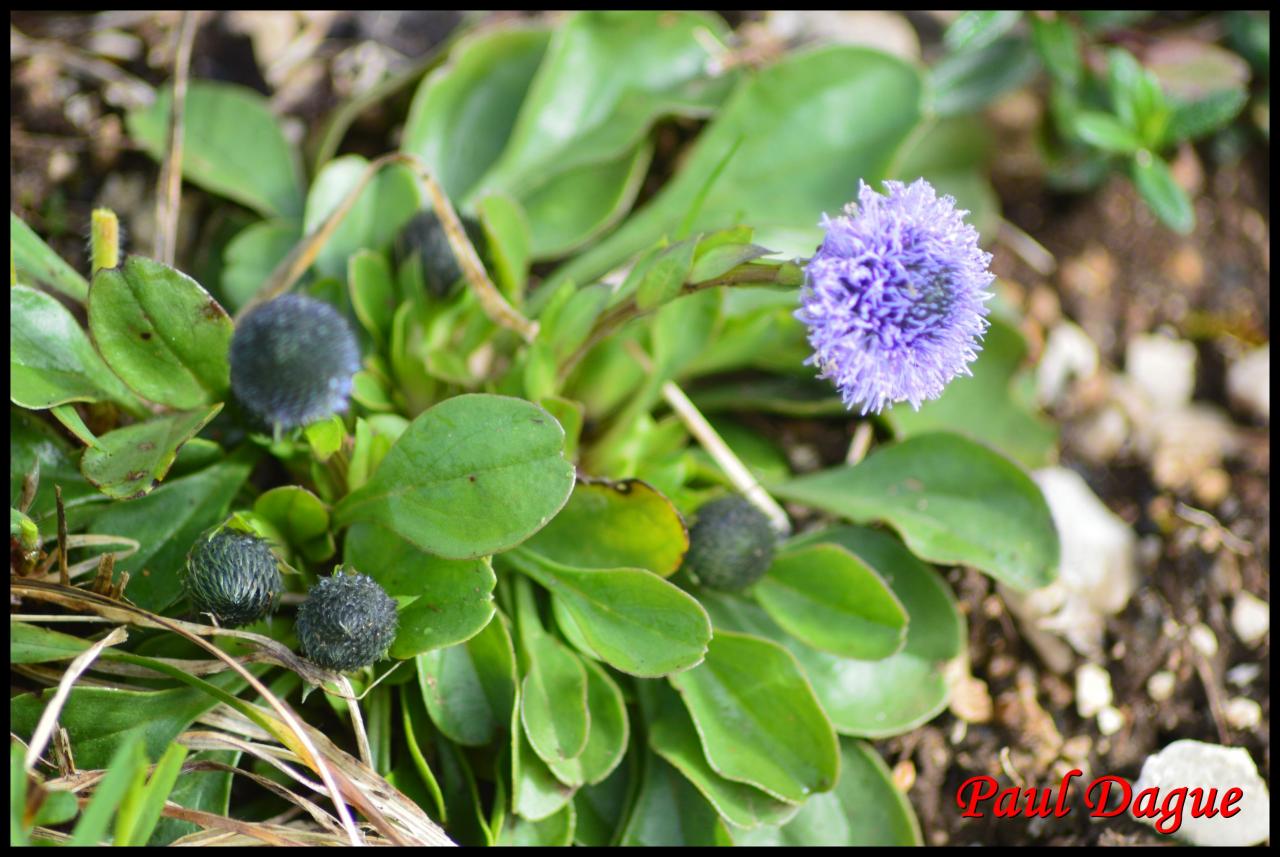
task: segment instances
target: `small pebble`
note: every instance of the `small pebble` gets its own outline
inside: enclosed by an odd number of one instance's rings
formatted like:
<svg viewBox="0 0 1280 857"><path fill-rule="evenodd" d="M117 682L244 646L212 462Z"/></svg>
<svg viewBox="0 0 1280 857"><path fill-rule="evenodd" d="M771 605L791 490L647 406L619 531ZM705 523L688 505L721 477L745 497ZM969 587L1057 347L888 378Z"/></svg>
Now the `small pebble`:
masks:
<svg viewBox="0 0 1280 857"><path fill-rule="evenodd" d="M1198 501L1204 506L1215 507L1223 501L1230 491L1231 485L1230 477L1221 467L1209 467L1193 478L1193 490Z"/></svg>
<svg viewBox="0 0 1280 857"><path fill-rule="evenodd" d="M1248 645L1255 645L1265 637L1269 630L1269 604L1250 593L1245 591L1236 596L1231 612L1231 622L1236 635Z"/></svg>
<svg viewBox="0 0 1280 857"><path fill-rule="evenodd" d="M1126 349L1126 373L1138 386L1157 410L1173 409L1181 407L1190 401L1195 382L1196 350L1192 343L1157 335L1141 335L1130 340Z"/></svg>
<svg viewBox="0 0 1280 857"><path fill-rule="evenodd" d="M1106 706L1097 713L1097 722L1099 730L1103 736L1110 736L1120 731L1125 726L1125 718L1122 712L1114 706Z"/></svg>
<svg viewBox="0 0 1280 857"><path fill-rule="evenodd" d="M963 676L952 688L950 707L953 714L960 719L970 723L985 723L991 720L993 703L985 681L971 676Z"/></svg>
<svg viewBox="0 0 1280 857"><path fill-rule="evenodd" d="M1262 717L1262 709L1258 702L1246 697L1234 697L1227 702L1224 707L1224 713L1227 723L1233 728L1241 731L1252 729L1260 724Z"/></svg>
<svg viewBox="0 0 1280 857"><path fill-rule="evenodd" d="M1111 704L1113 696L1109 673L1102 667L1095 664L1087 663L1076 669L1076 705L1079 715L1084 718L1090 718Z"/></svg>
<svg viewBox="0 0 1280 857"><path fill-rule="evenodd" d="M1191 627L1188 633L1188 638L1192 648L1207 658L1211 658L1218 652L1218 642L1215 634L1208 626L1202 623L1198 623Z"/></svg>
<svg viewBox="0 0 1280 857"><path fill-rule="evenodd" d="M1146 685L1148 694L1153 701L1162 702L1171 698L1176 687L1176 678L1172 672L1163 670L1155 673L1149 678Z"/></svg>
<svg viewBox="0 0 1280 857"><path fill-rule="evenodd" d="M904 794L910 791L916 780L916 770L913 762L909 759L905 759L893 766L892 773L892 780L894 785L900 793Z"/></svg>
<svg viewBox="0 0 1280 857"><path fill-rule="evenodd" d="M1264 420L1269 420L1269 379L1270 357L1269 344L1256 349L1231 365L1227 373L1227 387L1230 398L1240 406Z"/></svg>
<svg viewBox="0 0 1280 857"><path fill-rule="evenodd" d="M1166 272L1181 285L1187 287L1196 287L1204 280L1205 267L1203 258L1194 245L1184 241L1168 259L1165 265Z"/></svg>
<svg viewBox="0 0 1280 857"><path fill-rule="evenodd" d="M1132 786L1134 796L1150 786L1160 788L1162 796L1170 788L1217 788L1220 796L1230 787L1240 788L1244 795L1236 805L1240 811L1231 817L1194 817L1188 812L1184 813L1181 826L1175 836L1196 845L1233 846L1251 846L1265 841L1270 835L1270 805L1268 789L1248 751L1187 739L1175 741L1144 761L1139 779ZM1157 819L1140 818L1144 823L1151 824Z"/></svg>
<svg viewBox="0 0 1280 857"><path fill-rule="evenodd" d="M1098 370L1099 358L1097 346L1079 326L1069 321L1062 321L1051 330L1036 370L1037 399L1044 405L1055 404L1067 389L1068 383L1073 378L1090 376Z"/></svg>
<svg viewBox="0 0 1280 857"><path fill-rule="evenodd" d="M1235 687L1244 688L1253 682L1261 673L1261 667L1255 663L1241 663L1229 669L1225 674L1226 681Z"/></svg>

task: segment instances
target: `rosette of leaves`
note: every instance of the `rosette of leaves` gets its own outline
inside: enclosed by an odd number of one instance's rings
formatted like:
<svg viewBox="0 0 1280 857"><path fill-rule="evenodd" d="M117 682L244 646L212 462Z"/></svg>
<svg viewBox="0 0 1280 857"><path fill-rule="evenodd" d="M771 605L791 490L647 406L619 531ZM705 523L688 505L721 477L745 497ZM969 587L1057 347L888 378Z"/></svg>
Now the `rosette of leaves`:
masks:
<svg viewBox="0 0 1280 857"><path fill-rule="evenodd" d="M803 273L791 258L814 252L821 218L883 180L925 178L989 224L996 212L981 173L985 137L964 120L926 127L925 84L916 66L870 48L828 45L786 53L750 70L730 60L727 24L707 13L579 12L554 27L538 20L461 35L417 86L396 162L376 168L359 156L328 157L342 128L322 129L309 186L264 98L230 85L192 80L185 105L184 178L261 216L225 240L215 297L173 269L136 257L96 275L91 288L14 219L18 286L12 290L16 426L11 466L16 528L56 531L55 481L80 551L98 551L107 535L139 546L114 564L130 575L123 595L146 611L171 612L181 592L176 571L195 537L234 510L272 537L302 574L319 577L337 554L395 601L395 631L382 664L352 674L359 700L312 694L295 709L314 724L359 705L371 769L464 844L918 843L918 824L870 741L912 730L946 707L948 670L963 657L964 622L936 565L971 565L1020 590L1051 581L1058 541L1042 497L1023 469L1045 463L1054 437L1016 394L1025 348L1013 325L995 318L971 373L913 412L894 407L875 417L882 439L864 459L799 473L759 418L850 420L836 390L812 377L804 326L795 316ZM245 307L285 260L310 260L294 288L356 321L360 368L351 380L351 408L272 439L212 417L227 399L232 323L220 306ZM724 444L774 496L820 519L812 531L780 542L762 577L745 591L721 592L677 578L699 507L734 486L668 405L671 385L684 390ZM480 223L485 272L453 293L438 294L392 252L397 234L436 197L423 192L420 170L428 171L460 218ZM692 132L659 187L635 208L660 135L675 120ZM167 150L168 96L128 116L129 133L159 160ZM137 691L192 695L146 734L169 742L221 697L195 688ZM112 741L103 718L77 718L67 732L78 764ZM15 733L29 736L42 707L29 695L12 704ZM90 337L60 301L32 286L36 281L86 305ZM187 793L184 804L228 813L226 800ZM292 623L272 622L271 636L292 646ZM26 498L20 486L38 461L41 478ZM354 752L358 742L342 728L329 736Z"/></svg>

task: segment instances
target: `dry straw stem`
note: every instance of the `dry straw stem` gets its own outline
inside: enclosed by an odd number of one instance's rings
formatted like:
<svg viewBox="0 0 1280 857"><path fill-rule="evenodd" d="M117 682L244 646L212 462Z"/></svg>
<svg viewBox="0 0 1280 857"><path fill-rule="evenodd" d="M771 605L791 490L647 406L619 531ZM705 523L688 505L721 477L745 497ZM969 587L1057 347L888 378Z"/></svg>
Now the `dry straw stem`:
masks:
<svg viewBox="0 0 1280 857"><path fill-rule="evenodd" d="M156 202L156 218L157 228L154 247L154 257L168 266L174 265L181 194L185 105L191 56L200 13L188 10L183 13L177 36L178 42L176 51L172 98L169 116L169 146L160 176L160 186Z"/></svg>
<svg viewBox="0 0 1280 857"><path fill-rule="evenodd" d="M362 845L361 837L341 796L341 792L329 766L320 755L295 714L261 682L231 657L197 635L177 626L173 621L132 606L64 585L43 584L33 581L12 581L11 592L17 595L52 601L77 609L87 609L102 613L104 608L124 616L126 621L133 623L140 618L145 618L149 624L163 628L186 638L209 651L239 673L274 709L285 727L276 737L296 751L306 764L320 775L343 823L351 844Z"/></svg>
<svg viewBox="0 0 1280 857"><path fill-rule="evenodd" d="M408 165L421 181L438 215L456 259L484 312L495 324L515 332L526 341L532 341L538 330L538 324L526 318L512 307L490 279L448 198L420 159L411 154L391 153L373 160L365 169L360 179L319 227L303 238L277 266L259 291L236 315L237 320L244 317L251 309L285 293L314 262L316 257L372 179L386 166L398 163Z"/></svg>
<svg viewBox="0 0 1280 857"><path fill-rule="evenodd" d="M673 381L667 381L661 386L662 395L689 432L711 456L737 490L769 519L776 532L783 536L790 535L792 527L787 514L759 483L741 460L723 440L693 403ZM648 374L653 369L651 360L635 342L629 340L625 345L632 356Z"/></svg>
<svg viewBox="0 0 1280 857"><path fill-rule="evenodd" d="M28 580L13 580L10 589L15 595L49 601L77 610L87 610L131 624L167 630L194 641L240 674L273 708L279 719L262 707L239 699L239 707L281 742L305 766L318 773L352 844L363 844L341 795L358 808L381 834L394 844L453 845L446 835L415 803L395 789L373 770L346 753L322 733L301 722L284 703L233 658L203 639L203 635L224 634L253 640L271 651L272 656L284 663L283 653L300 668L308 666L277 642L256 635L168 619L133 606L78 589ZM310 673L321 682L336 679L333 674L310 667Z"/></svg>
<svg viewBox="0 0 1280 857"><path fill-rule="evenodd" d="M46 706L33 732L24 760L24 767L28 774L33 772L35 765L53 733L59 715L77 679L99 655L106 648L127 640L127 633L123 627L117 627L101 640L91 646L84 652L72 660L64 674L53 697Z"/></svg>
<svg viewBox="0 0 1280 857"><path fill-rule="evenodd" d="M211 760L197 760L183 764L183 772L208 771L219 771L241 776L250 780L303 810L324 829L338 836L344 834L341 825L327 812L322 807L271 779L235 766Z"/></svg>

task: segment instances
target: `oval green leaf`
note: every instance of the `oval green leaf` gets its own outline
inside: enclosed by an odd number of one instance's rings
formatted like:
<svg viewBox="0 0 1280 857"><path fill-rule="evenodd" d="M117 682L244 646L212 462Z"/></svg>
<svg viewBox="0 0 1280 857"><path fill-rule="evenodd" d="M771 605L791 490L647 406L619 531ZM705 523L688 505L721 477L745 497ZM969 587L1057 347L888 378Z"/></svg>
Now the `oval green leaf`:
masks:
<svg viewBox="0 0 1280 857"><path fill-rule="evenodd" d="M316 255L314 267L322 276L341 277L347 275L348 257L362 249L381 250L391 243L400 229L419 208L420 196L417 180L412 170L401 164L393 164L383 168L369 181ZM329 162L319 173L308 191L304 221L304 232L309 234L318 229L360 182L370 162L360 155L346 155Z"/></svg>
<svg viewBox="0 0 1280 857"><path fill-rule="evenodd" d="M481 394L453 396L417 417L392 447L371 479L361 488L344 498L334 510L339 527L363 520L381 524L425 551L447 558L466 559L495 553L515 546L543 527L567 501L574 483L574 467L563 456L563 431L553 417L540 407L521 399Z"/></svg>
<svg viewBox="0 0 1280 857"><path fill-rule="evenodd" d="M444 735L456 743L471 746L481 746L489 743L510 724L516 697L517 675L513 645L502 616L496 615L477 635L463 643L426 652L417 657L418 677L426 706L432 720Z"/></svg>
<svg viewBox="0 0 1280 857"><path fill-rule="evenodd" d="M111 431L98 438L98 444L85 450L81 462L82 474L105 494L117 499L134 499L147 494L165 476L176 457L179 448L198 433L223 407L219 404L193 411L172 414Z"/></svg>
<svg viewBox="0 0 1280 857"><path fill-rule="evenodd" d="M605 662L624 673L644 677L656 677L687 669L703 660L711 633L710 622L695 598L647 570L629 568L585 569L564 565L522 548L504 557L552 593L572 617L587 645Z"/></svg>
<svg viewBox="0 0 1280 857"><path fill-rule="evenodd" d="M711 768L703 751L697 731L678 695L669 689L659 687L660 697L656 716L649 724L649 745L652 750L683 774L727 822L741 828L783 824L799 810L798 804L781 801L752 786L722 778Z"/></svg>
<svg viewBox="0 0 1280 857"><path fill-rule="evenodd" d="M560 563L583 568L642 568L667 578L678 569L688 548L688 536L680 515L668 499L646 483L631 479L616 481L579 480L568 502L556 517L526 543L527 548Z"/></svg>
<svg viewBox="0 0 1280 857"><path fill-rule="evenodd" d="M708 71L709 52L704 37L721 37L728 31L722 20L707 13L646 10L579 11L556 30L520 110L508 144L491 173L480 183L482 188L501 188L521 194L559 174L588 164L611 160L634 147L655 120L665 115L706 116L724 97L733 76L712 77Z"/></svg>
<svg viewBox="0 0 1280 857"><path fill-rule="evenodd" d="M679 691L701 737L705 755L713 770L728 779L752 785L781 800L798 803L814 793L831 790L837 781L839 766L837 736L794 657L777 643L746 634L718 631L710 642L705 661L696 668L669 678L673 686Z"/></svg>
<svg viewBox="0 0 1280 857"><path fill-rule="evenodd" d="M550 38L549 29L529 26L477 32L461 39L452 50L448 62L424 78L414 98L404 130L401 151L419 156L452 200L461 201L497 159L507 143L518 114Z"/></svg>
<svg viewBox="0 0 1280 857"><path fill-rule="evenodd" d="M587 705L589 716L589 730L586 744L581 754L572 759L548 762L549 767L559 780L569 785L596 784L606 779L621 761L627 748L630 732L623 695L620 689L603 668L588 659L580 662L586 671L587 685Z"/></svg>
<svg viewBox="0 0 1280 857"><path fill-rule="evenodd" d="M543 632L526 636L522 658L527 658L528 669L521 686L520 705L521 722L530 745L540 758L548 764L575 758L585 749L590 721L587 706L587 679L585 669L576 655L559 641Z"/></svg>
<svg viewBox="0 0 1280 857"><path fill-rule="evenodd" d="M148 413L132 391L117 377L94 349L88 337L68 310L52 296L27 286L17 285L10 289L11 401L26 408L45 409L71 402L116 401L131 413L142 416Z"/></svg>
<svg viewBox="0 0 1280 857"><path fill-rule="evenodd" d="M192 81L188 89L184 113L183 176L197 185L248 206L265 216L299 217L302 212L302 181L295 148L287 142L266 98L243 86L207 81ZM169 115L172 96L170 87L162 87L154 104L144 110L131 112L125 117L127 130L155 160L162 161L169 148Z"/></svg>
<svg viewBox="0 0 1280 857"><path fill-rule="evenodd" d="M972 565L1017 590L1026 591L1047 585L1054 580L1059 559L1059 540L1042 493L1026 473L1000 454L956 434L936 433L917 436L877 451L856 466L843 466L797 478L773 487L778 496L859 522L884 521L896 528L913 552L931 562Z"/></svg>
<svg viewBox="0 0 1280 857"><path fill-rule="evenodd" d="M229 350L234 327L228 314L195 280L162 263L139 256L130 256L121 268L100 270L94 277L89 296L88 324L95 343L109 366L133 389L152 401L186 410L225 399L229 385Z"/></svg>
<svg viewBox="0 0 1280 857"><path fill-rule="evenodd" d="M254 503L253 510L273 525L287 540L290 545L299 547L328 533L330 518L327 505L307 489L296 485L285 485L270 490L260 495Z"/></svg>
<svg viewBox="0 0 1280 857"><path fill-rule="evenodd" d="M796 656L838 733L879 738L903 733L928 721L945 708L949 696L946 673L949 662L964 651L966 631L950 588L934 570L916 558L903 545L887 533L856 527L837 527L793 540L793 545L835 541L861 557L888 582L909 615L906 642L901 652L877 661L856 660L816 651L785 633L763 610L744 600L721 594L704 593L703 601L718 627L756 634L783 644Z"/></svg>
<svg viewBox="0 0 1280 857"><path fill-rule="evenodd" d="M875 571L842 547L832 544L818 544L785 552L776 558L768 573L753 590L756 599L778 624L796 638L816 649L852 658L875 660L894 654L905 642L907 615L898 600Z"/></svg>

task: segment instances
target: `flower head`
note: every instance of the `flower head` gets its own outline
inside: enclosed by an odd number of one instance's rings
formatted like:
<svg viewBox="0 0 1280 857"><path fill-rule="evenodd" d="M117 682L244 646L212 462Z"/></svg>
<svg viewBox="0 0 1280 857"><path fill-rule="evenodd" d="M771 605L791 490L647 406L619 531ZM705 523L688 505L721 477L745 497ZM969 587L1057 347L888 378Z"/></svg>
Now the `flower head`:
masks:
<svg viewBox="0 0 1280 857"><path fill-rule="evenodd" d="M243 406L266 425L284 429L299 427L346 409L354 374L360 369L360 354L356 337L346 319L327 302L301 295L289 294L274 299L252 310L238 323L230 348L230 378L232 390Z"/></svg>
<svg viewBox="0 0 1280 857"><path fill-rule="evenodd" d="M825 239L807 266L798 318L808 326L808 337L815 353L806 363L820 367L820 375L835 382L847 407L860 402L863 414L880 411L888 404L907 400L917 409L924 400L938 397L955 375L971 374L966 365L974 359L987 326L985 301L992 295L984 290L994 278L987 269L991 256L979 248L977 231L964 221L951 196L938 197L930 184L921 178L910 185L886 180L887 196L861 183L858 204L847 206L845 214L834 219L823 216Z"/></svg>

